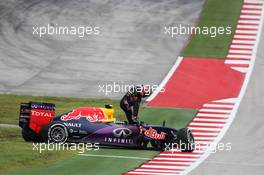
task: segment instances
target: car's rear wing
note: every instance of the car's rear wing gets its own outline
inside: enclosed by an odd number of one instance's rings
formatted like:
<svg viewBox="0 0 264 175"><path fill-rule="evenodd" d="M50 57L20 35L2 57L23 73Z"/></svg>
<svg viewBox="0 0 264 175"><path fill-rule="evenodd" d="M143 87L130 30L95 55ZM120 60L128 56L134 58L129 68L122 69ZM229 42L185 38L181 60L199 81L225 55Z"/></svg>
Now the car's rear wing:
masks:
<svg viewBox="0 0 264 175"><path fill-rule="evenodd" d="M55 113L55 104L50 103L31 102L27 103L21 103L20 108L19 122L19 126L22 128L29 128L38 133L39 133L44 124L45 125L46 125L52 121L54 121L53 120Z"/></svg>

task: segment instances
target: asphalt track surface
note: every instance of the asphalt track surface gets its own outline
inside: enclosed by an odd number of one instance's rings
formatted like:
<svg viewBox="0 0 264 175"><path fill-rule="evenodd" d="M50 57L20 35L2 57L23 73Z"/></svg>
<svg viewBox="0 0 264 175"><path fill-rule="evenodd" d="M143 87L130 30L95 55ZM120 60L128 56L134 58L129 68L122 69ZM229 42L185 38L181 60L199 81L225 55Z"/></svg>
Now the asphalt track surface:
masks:
<svg viewBox="0 0 264 175"><path fill-rule="evenodd" d="M258 175L262 175L264 168L264 143L263 139L264 127L264 122L263 118L264 110L263 108L264 104L264 85L263 81L264 69L264 33L262 28L262 32L257 54L255 65L247 88L246 93L239 107L237 115L235 119L224 138L219 142L226 143L230 142L232 145L232 151L221 151L217 153L210 155L203 163L190 173L190 175L210 174L225 175L234 174L247 175L251 174Z"/></svg>
<svg viewBox="0 0 264 175"><path fill-rule="evenodd" d="M181 50L188 41L189 35L183 35L172 38L164 33L164 26L173 26L181 24L195 25L203 4L203 0L162 0L158 1L130 0L89 1L83 0L72 1L68 0L53 0L10 1L0 0L0 93L26 94L56 96L93 97L101 97L119 98L124 92L106 94L100 91L99 85L111 84L115 82L119 84L159 84L168 71L174 63ZM69 35L46 35L41 38L33 32L33 27L48 26L46 24L62 26L95 26L100 28L100 35L89 35L82 38Z"/></svg>

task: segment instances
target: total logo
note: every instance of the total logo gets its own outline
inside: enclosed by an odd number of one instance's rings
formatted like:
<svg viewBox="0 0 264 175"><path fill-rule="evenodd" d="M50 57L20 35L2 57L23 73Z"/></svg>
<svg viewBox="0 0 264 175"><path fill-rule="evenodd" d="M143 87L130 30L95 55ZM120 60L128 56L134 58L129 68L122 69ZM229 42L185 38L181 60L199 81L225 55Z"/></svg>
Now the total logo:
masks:
<svg viewBox="0 0 264 175"><path fill-rule="evenodd" d="M149 129L143 128L145 127L140 127L141 134L142 133L144 133L144 135L150 138L158 140L164 140L165 138L166 133L162 132L160 134L156 132L158 131L156 130L151 127Z"/></svg>
<svg viewBox="0 0 264 175"><path fill-rule="evenodd" d="M44 117L53 117L53 116L52 112L44 111L46 112L42 111L31 110L31 116Z"/></svg>

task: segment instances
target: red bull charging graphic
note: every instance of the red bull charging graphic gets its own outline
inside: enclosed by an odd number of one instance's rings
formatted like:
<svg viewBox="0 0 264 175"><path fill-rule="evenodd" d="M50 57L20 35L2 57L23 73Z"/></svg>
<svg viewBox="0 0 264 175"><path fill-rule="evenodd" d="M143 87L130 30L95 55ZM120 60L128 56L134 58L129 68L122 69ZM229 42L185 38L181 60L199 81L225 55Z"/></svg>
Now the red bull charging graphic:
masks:
<svg viewBox="0 0 264 175"><path fill-rule="evenodd" d="M77 108L67 114L61 116L61 120L66 121L73 120L77 120L83 117L87 119L90 122L95 122L107 119L104 114L102 110L103 109L97 108L88 108L82 107L84 108Z"/></svg>

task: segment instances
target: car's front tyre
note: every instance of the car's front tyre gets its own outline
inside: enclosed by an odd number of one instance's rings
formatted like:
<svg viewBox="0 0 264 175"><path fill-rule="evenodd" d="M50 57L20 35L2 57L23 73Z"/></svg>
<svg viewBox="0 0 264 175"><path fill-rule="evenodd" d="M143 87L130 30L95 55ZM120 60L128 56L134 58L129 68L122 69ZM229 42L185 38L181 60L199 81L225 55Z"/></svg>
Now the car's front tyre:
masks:
<svg viewBox="0 0 264 175"><path fill-rule="evenodd" d="M190 129L188 128L183 128L179 130L177 134L178 139L178 143L180 148L182 152L193 152L195 148L195 145L194 138Z"/></svg>

